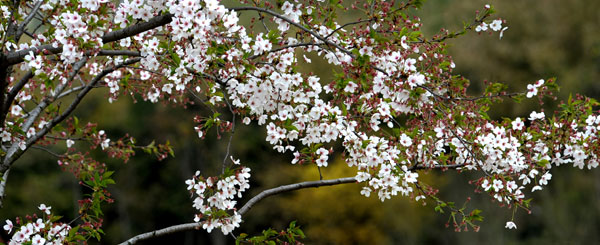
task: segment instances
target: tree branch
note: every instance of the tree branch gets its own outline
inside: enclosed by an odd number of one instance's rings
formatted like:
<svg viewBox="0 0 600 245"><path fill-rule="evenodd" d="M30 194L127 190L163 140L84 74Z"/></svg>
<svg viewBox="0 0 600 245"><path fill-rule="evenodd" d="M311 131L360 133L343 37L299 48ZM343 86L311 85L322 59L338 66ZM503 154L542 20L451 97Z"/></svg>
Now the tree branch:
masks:
<svg viewBox="0 0 600 245"><path fill-rule="evenodd" d="M121 50L100 50L97 55L100 56L128 56L137 57L141 56L141 53L139 51Z"/></svg>
<svg viewBox="0 0 600 245"><path fill-rule="evenodd" d="M26 132L29 128L37 119L40 113L51 103L57 98L54 95L49 97L45 97L31 112L29 117L25 121L21 129ZM75 63L73 67L73 71L69 75L68 82L59 84L54 90L54 94L57 95L59 94L68 86L69 82L73 80L77 74L85 65L87 61L87 57Z"/></svg>
<svg viewBox="0 0 600 245"><path fill-rule="evenodd" d="M14 85L10 90L6 96L5 100L3 102L2 114L5 115L7 114L11 104L18 93L24 86L34 75L31 69L19 80L19 82ZM0 120L1 123L5 120Z"/></svg>
<svg viewBox="0 0 600 245"><path fill-rule="evenodd" d="M243 216L248 211L259 201L270 196L282 193L301 189L314 187L327 186L350 183L357 183L356 179L353 177L347 177L345 178L341 178L328 180L310 181L281 186L263 191L255 196L242 207L238 213ZM179 232L197 229L201 227L202 223L187 223L172 226L138 235L120 244L121 245L135 244L140 241L162 236Z"/></svg>
<svg viewBox="0 0 600 245"><path fill-rule="evenodd" d="M44 110L54 99L51 95L41 100L39 104L33 109L28 113L29 115L25 120L21 128L25 133ZM2 164L0 164L0 173L2 173L8 169L14 160L15 160L19 157L13 158L13 155L19 151L19 147L17 141L11 145L3 159ZM87 61L87 58L82 59L84 60L79 61L74 64L73 71L69 75L71 81L75 76L84 65ZM68 86L68 83L61 83L57 85L54 91L56 95L57 94L61 93L64 88ZM0 193L1 197L4 193ZM22 154L18 154L19 156Z"/></svg>
<svg viewBox="0 0 600 245"><path fill-rule="evenodd" d="M305 43L300 43L287 45L283 46L270 50L258 55L254 55L249 57L249 58L247 59L252 60L269 53L274 53L290 48L303 47L314 46L318 46L325 45L325 43L317 43L311 42L307 42Z"/></svg>
<svg viewBox="0 0 600 245"><path fill-rule="evenodd" d="M263 12L285 21L294 26L310 34L321 41L322 41L328 45L335 47L336 49L349 55L354 58L354 54L350 51L331 41L323 37L317 33L313 30L307 28L296 22L295 22L288 18L282 15L271 10L257 7L249 6L245 6L243 7L239 7L231 8L231 10L238 11L245 11L250 10L259 12Z"/></svg>
<svg viewBox="0 0 600 245"><path fill-rule="evenodd" d="M173 15L171 14L162 15L156 16L145 22L140 23L118 30L110 32L106 34L102 37L102 41L104 44L112 42L144 32L155 28L161 26L165 25L171 22ZM6 61L8 66L12 65L17 64L23 61L25 56L31 51L35 53L45 50L50 54L57 54L62 52L62 46L54 47L50 44L43 45L9 53L6 56Z"/></svg>
<svg viewBox="0 0 600 245"><path fill-rule="evenodd" d="M235 133L235 129L236 119L235 113L228 99L227 100L227 93L225 88L221 88L223 92L226 96L223 96L224 100L225 101L232 116L232 126L229 139L227 145L225 157L224 156L221 173L222 175L225 171L226 163L228 157L229 157L231 145L232 140Z"/></svg>
<svg viewBox="0 0 600 245"><path fill-rule="evenodd" d="M14 142L7 151L0 165L0 173L4 173L8 171L13 162L21 156L32 144L27 144L27 148L24 150L20 150L18 142ZM48 105L57 98L56 97L52 98L50 97L45 97L33 110L28 113L29 115L25 120L22 127L22 131L26 132L39 116ZM87 61L87 57L75 63L73 67L73 71L69 75L69 80L71 80L76 76L80 69L84 66ZM54 91L56 95L60 94L64 88L68 87L68 83L60 83L55 89ZM5 188L1 185L5 185L5 179L3 179L4 182L0 183L0 207L2 206L2 200L4 196L5 192ZM6 113L2 113L2 120L5 120ZM39 139L36 134L33 138ZM10 107L10 104L3 106ZM25 81L23 85L27 82Z"/></svg>
<svg viewBox="0 0 600 245"><path fill-rule="evenodd" d="M2 103L0 107L1 108L3 109L6 105L4 104L5 98L5 92L7 89L8 83L8 79L9 66L5 65L7 59L4 53L0 52L0 103ZM0 127L4 127L4 121L6 117L6 114L1 112L4 110L0 111Z"/></svg>
<svg viewBox="0 0 600 245"><path fill-rule="evenodd" d="M271 10L252 6L245 6L243 7L239 7L231 8L231 10L238 11L255 11L267 13L275 17L285 21L294 26L310 34L317 39L323 42L328 46L332 46L333 47L341 52L345 53L353 59L357 57L349 50L343 47L338 44L331 41L315 32L315 31L308 28L278 13ZM371 65L374 69L388 76L389 75L385 70L374 65ZM337 29L332 32L335 33Z"/></svg>
<svg viewBox="0 0 600 245"><path fill-rule="evenodd" d="M46 126L36 133L36 135L32 137L27 140L25 150L17 150L14 154L10 155L7 154L7 156L0 167L0 173L4 171L30 147L38 140L50 131L52 128L65 119L72 113L79 104L85 95L105 76L122 67L133 64L139 62L142 58L135 58L133 59L127 60L120 64L106 69L101 72L91 81L78 93L76 97L67 109L60 115L56 117L46 125Z"/></svg>
<svg viewBox="0 0 600 245"><path fill-rule="evenodd" d="M25 27L27 26L37 13L44 1L40 0L38 1L37 1L36 5L32 7L31 11L29 14L19 26L17 30L16 37L16 39L14 40L19 40L21 36L25 31Z"/></svg>
<svg viewBox="0 0 600 245"><path fill-rule="evenodd" d="M326 39L330 37L334 34L338 32L340 30L346 27L351 25L360 24L366 22L370 22L376 20L373 18L370 19L362 20L351 22L346 23L340 26L331 32L331 33L324 37Z"/></svg>
<svg viewBox="0 0 600 245"><path fill-rule="evenodd" d="M131 238L124 242L118 245L125 245L136 244L137 242L149 239L166 235L184 231L195 230L201 228L202 224L200 223L188 223L182 224L172 226L158 230L153 231L141 234Z"/></svg>
<svg viewBox="0 0 600 245"><path fill-rule="evenodd" d="M238 213L241 215L243 215L248 211L259 201L267 197L285 192L287 192L306 188L335 185L349 183L354 183L358 181L353 177L347 177L345 178L341 178L328 180L310 181L281 186L263 191L254 197L250 200L242 207Z"/></svg>
<svg viewBox="0 0 600 245"><path fill-rule="evenodd" d="M30 148L35 149L41 150L55 157L60 159L61 155L54 152L47 148L39 146L35 146L35 145Z"/></svg>
<svg viewBox="0 0 600 245"><path fill-rule="evenodd" d="M10 66L23 62L25 56L29 54L29 52L40 53L38 52L42 52L45 50L44 54L57 54L61 52L62 52L62 46L55 47L54 48L52 44L44 44L46 45L41 45L39 46L21 50L8 53L6 56L6 63L9 67Z"/></svg>
<svg viewBox="0 0 600 245"><path fill-rule="evenodd" d="M173 14L166 14L162 15L156 16L145 22L142 22L122 29L118 30L105 34L102 38L103 43L107 43L120 40L124 38L133 36L138 34L155 28L161 26L168 24L172 21Z"/></svg>
<svg viewBox="0 0 600 245"><path fill-rule="evenodd" d="M130 65L140 61L142 58L135 58L126 61L120 64L104 70L93 79L77 96L67 109L59 116L53 119L52 121L33 136L26 141L26 148L22 150L18 148L17 144L13 144L9 150L0 167L0 173L7 173L12 163L17 159L41 138L51 130L55 126L66 118L76 108L83 98L94 86L99 81L106 75L124 66ZM3 186L6 180L5 177L0 184L0 206L2 205L1 201L5 192ZM81 62L77 63L71 77L74 77L85 62L83 59ZM24 125L28 127L31 125L30 118ZM37 115L32 115L29 117L37 117ZM61 91L57 91L57 97L60 92ZM41 113L41 108L38 114Z"/></svg>
<svg viewBox="0 0 600 245"><path fill-rule="evenodd" d="M8 169L2 176L2 177L0 181L0 193L4 193L5 192L5 188L10 171L10 169ZM0 195L0 208L3 208L3 204L4 194Z"/></svg>
<svg viewBox="0 0 600 245"><path fill-rule="evenodd" d="M464 164L460 164L444 165L440 165L428 166L416 164L409 168L409 170L416 170L435 169L443 169L441 170L454 169L459 168L464 166Z"/></svg>

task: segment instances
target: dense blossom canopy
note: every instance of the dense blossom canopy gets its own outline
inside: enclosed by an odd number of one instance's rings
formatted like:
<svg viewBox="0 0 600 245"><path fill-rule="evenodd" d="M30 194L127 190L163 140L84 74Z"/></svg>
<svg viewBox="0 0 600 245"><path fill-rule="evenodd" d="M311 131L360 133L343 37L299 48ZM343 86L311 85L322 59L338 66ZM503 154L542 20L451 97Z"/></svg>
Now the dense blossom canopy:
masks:
<svg viewBox="0 0 600 245"><path fill-rule="evenodd" d="M102 218L95 210L101 202L112 202L105 186L113 182L103 164L90 158L74 139L88 141L113 157L127 160L138 147L131 136L112 140L93 123L83 124L70 115L90 90L105 87L108 103L129 96L154 103L163 102L184 106L194 103L206 103L215 113L193 117L198 135L202 139L210 130L233 131L238 125L255 123L266 128L266 139L275 151L289 156L291 164L313 164L320 168L329 166L335 141L343 144L344 161L357 172L352 181L363 186L361 193L366 196L373 194L383 201L399 194L421 202L429 200L440 209L448 209L464 218L454 224L458 229L477 226L471 222L480 219L477 212L465 212L437 198L436 191L420 180L418 171L436 169L477 172L480 177L472 182L476 190L486 192L500 203L516 209L530 207L525 193L542 189L552 177L552 166L570 164L581 169L598 167L600 116L593 113L594 100L581 97L570 100L554 115L533 111L528 118L493 120L486 113L494 102L509 98L517 100L550 96L555 85L552 79L540 80L521 88L519 93L508 93L501 83L490 83L482 95L467 94L469 81L453 73L455 64L445 50L445 41L469 31L493 33L501 37L507 29L505 21L492 18L493 10L488 4L459 32L444 31L430 39L420 32L421 19L407 15L406 9L420 6L420 1L392 2L371 0L343 5L335 1L288 1L223 4L216 0L138 0L126 1L90 0L81 1L49 0L45 1L2 1L0 31L2 49L0 62L3 108L1 122L2 158L0 170L3 174L2 196L8 171L17 158L33 146L64 142L67 149L58 162L64 169L72 172L94 192L88 199L79 201L84 227L76 231L58 220L43 206L47 219L28 222L21 220L17 230L9 219L4 229L13 233L12 244L30 241L34 243L73 241L97 236ZM199 171L186 182L193 196L191 204L198 212L192 220L208 231L218 227L225 235L238 227L247 208L240 208L236 201L249 187L250 169L239 164L245 160L227 156L220 176L202 176ZM302 73L300 66L321 58L334 67L334 79L327 80L311 73ZM140 147L162 159L172 152L168 144ZM338 24L337 13L344 10L361 12L360 18ZM255 18L252 25L242 25L240 18L247 15ZM517 228L512 219L505 227ZM221 115L223 107L230 115Z"/></svg>

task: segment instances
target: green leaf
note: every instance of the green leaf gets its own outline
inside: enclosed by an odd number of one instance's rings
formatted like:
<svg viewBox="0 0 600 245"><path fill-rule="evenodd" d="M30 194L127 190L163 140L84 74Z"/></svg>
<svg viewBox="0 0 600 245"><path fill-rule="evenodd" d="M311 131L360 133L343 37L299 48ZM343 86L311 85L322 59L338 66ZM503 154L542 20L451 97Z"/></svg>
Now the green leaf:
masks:
<svg viewBox="0 0 600 245"><path fill-rule="evenodd" d="M273 28L272 30L270 30L266 37L267 37L268 40L272 43L277 43L278 41L279 36L280 38L279 32L274 30Z"/></svg>
<svg viewBox="0 0 600 245"><path fill-rule="evenodd" d="M108 178L114 174L114 171L107 171L103 173L102 177L104 178Z"/></svg>
<svg viewBox="0 0 600 245"><path fill-rule="evenodd" d="M542 160L537 162L537 165L541 166L539 167L544 167L544 168L550 163L549 160L545 159Z"/></svg>
<svg viewBox="0 0 600 245"><path fill-rule="evenodd" d="M268 229L263 231L263 235L267 237L273 236L278 234L278 232L270 228Z"/></svg>
<svg viewBox="0 0 600 245"><path fill-rule="evenodd" d="M415 0L412 2L413 6L417 9L420 9L423 5L424 0Z"/></svg>
<svg viewBox="0 0 600 245"><path fill-rule="evenodd" d="M474 209L470 214L470 216L472 220L483 221L483 219L484 217L479 214L482 212L482 211L478 209Z"/></svg>
<svg viewBox="0 0 600 245"><path fill-rule="evenodd" d="M179 65L181 61L180 57L174 52L171 52L171 57L173 61L175 66L179 66Z"/></svg>
<svg viewBox="0 0 600 245"><path fill-rule="evenodd" d="M242 233L238 235L238 238L237 236L235 243L236 241L236 245L239 245L241 241L242 241L249 235L245 233Z"/></svg>

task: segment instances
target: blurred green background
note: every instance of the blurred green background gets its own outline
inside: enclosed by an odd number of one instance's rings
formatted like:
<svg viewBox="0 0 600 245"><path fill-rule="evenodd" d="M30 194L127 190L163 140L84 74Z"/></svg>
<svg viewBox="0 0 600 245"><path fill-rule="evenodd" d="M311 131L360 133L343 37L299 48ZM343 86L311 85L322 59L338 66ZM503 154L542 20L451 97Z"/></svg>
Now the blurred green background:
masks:
<svg viewBox="0 0 600 245"><path fill-rule="evenodd" d="M499 207L486 195L476 194L467 182L477 177L466 174L432 172L423 177L441 190L441 198L461 204L467 197L471 197L470 207L482 209L485 219L479 232L456 232L451 228L445 228L448 217L435 213L432 206L423 206L400 196L382 203L376 197L366 198L359 194L360 187L354 184L303 190L268 198L259 203L244 218L245 222L235 232L255 234L269 227L282 229L295 219L307 234L307 244L600 244L600 171L579 170L568 166L553 169L552 181L544 190L530 194L534 199L531 215L519 210L516 214L517 231L503 228L511 216L511 210ZM484 80L505 82L515 90L524 90L527 84L542 78L556 77L561 89L558 99L566 99L570 93L579 93L598 99L600 95L600 1L524 0L482 1L430 0L415 14L422 18L425 33L430 37L443 27L454 31L473 18L475 12L488 2L494 5L500 17L507 20L508 29L501 40L495 35L470 33L449 42L449 53L455 58L456 72L471 80L473 94L477 92ZM159 162L141 152L126 164L106 158L102 153L91 153L114 170L117 184L110 189L116 202L105 207L105 235L99 244L115 244L139 233L192 221L194 210L184 182L198 169L208 176L218 174L220 164L225 154L226 138L217 141L214 131L201 141L193 130L193 115L206 113L202 106L193 106L185 110L167 105L157 105L141 102L135 104L125 96L112 104L107 103L102 91L97 91L86 99L75 115L86 121L97 122L113 139L129 133L142 144L169 140L175 148L176 157ZM62 173L52 156L34 149L17 163L11 172L5 206L0 212L0 221L37 212L37 204L44 203L51 206L56 214L64 215L64 222L76 217L76 200L81 198L82 190L70 174ZM231 153L252 168L251 189L239 203L240 205L264 189L300 181L319 179L315 166L293 166L288 163L293 156L277 154L265 141L265 130L254 125L237 127ZM233 242L232 236L225 237L218 232L192 231L152 240L146 244L229 244ZM507 102L493 108L492 116L524 116L541 107L535 103L514 104ZM338 159L322 172L326 179L353 176L352 172ZM330 69L323 69L323 63L313 59L313 63L305 67L305 71L312 71L325 78L330 77ZM544 104L545 111L552 111L557 102Z"/></svg>

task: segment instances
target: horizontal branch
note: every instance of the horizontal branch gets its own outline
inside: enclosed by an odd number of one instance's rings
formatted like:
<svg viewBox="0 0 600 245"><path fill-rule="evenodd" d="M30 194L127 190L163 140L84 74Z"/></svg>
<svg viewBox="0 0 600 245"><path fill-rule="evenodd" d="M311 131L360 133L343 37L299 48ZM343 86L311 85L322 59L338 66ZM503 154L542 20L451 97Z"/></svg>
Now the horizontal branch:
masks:
<svg viewBox="0 0 600 245"><path fill-rule="evenodd" d="M171 22L173 15L171 14L162 15L156 16L145 22L143 22L118 30L110 32L106 34L102 37L102 42L106 44L112 42L144 32L167 24ZM17 64L23 61L25 56L31 52L37 53L45 50L50 54L57 54L62 52L62 46L54 47L50 44L47 44L36 47L34 47L13 52L7 54L6 57L7 66Z"/></svg>
<svg viewBox="0 0 600 245"><path fill-rule="evenodd" d="M146 31L168 24L172 21L173 14L167 14L163 15L155 16L147 21L139 23L119 30L113 31L104 35L102 39L103 42L106 43L117 41L124 38L133 36Z"/></svg>
<svg viewBox="0 0 600 245"><path fill-rule="evenodd" d="M188 223L182 224L172 226L158 230L141 234L131 238L124 242L118 245L125 245L136 244L137 242L149 239L166 235L184 231L195 230L201 228L202 224L200 223Z"/></svg>
<svg viewBox="0 0 600 245"><path fill-rule="evenodd" d="M325 43L317 43L311 42L308 42L304 43L300 43L287 45L283 46L273 49L261 54L251 56L247 59L252 60L269 53L274 53L290 48L303 47L314 46L318 46L325 45Z"/></svg>
<svg viewBox="0 0 600 245"><path fill-rule="evenodd" d="M285 192L287 192L306 188L335 185L349 183L357 183L356 179L353 177L348 177L342 178L328 180L310 181L281 186L263 191L254 197L250 200L237 212L241 215L243 215L247 212L259 201L267 197Z"/></svg>
<svg viewBox="0 0 600 245"><path fill-rule="evenodd" d="M59 158L60 160L61 156L60 154L54 152L47 148L35 145L30 148L35 149L37 149L45 152L53 156L54 157Z"/></svg>
<svg viewBox="0 0 600 245"><path fill-rule="evenodd" d="M6 59L5 61L7 66L11 66L22 62L23 61L25 56L29 54L29 52L33 52L36 53L40 52L44 52L44 54L56 54L62 52L62 46L54 47L53 45L49 44L44 44L46 45L41 45L39 46L21 50L9 53L6 55Z"/></svg>
<svg viewBox="0 0 600 245"><path fill-rule="evenodd" d="M139 51L125 50L101 50L96 54L99 56L132 56L137 57L141 56L141 53Z"/></svg>
<svg viewBox="0 0 600 245"><path fill-rule="evenodd" d="M347 177L345 178L341 178L329 180L310 181L304 182L281 186L263 191L255 196L242 207L238 213L243 216L254 205L259 201L270 196L282 193L306 188L335 185L349 183L357 183L356 179L353 177ZM122 243L120 245L134 244L140 241L175 233L185 231L199 229L203 225L200 223L193 222L195 223L189 223L176 225L153 231L137 235Z"/></svg>
<svg viewBox="0 0 600 245"><path fill-rule="evenodd" d="M411 167L410 170L416 170L435 169L443 169L441 170L449 169L453 169L460 168L464 166L464 164L460 164L444 165L439 165L429 166L417 164Z"/></svg>

